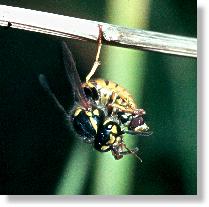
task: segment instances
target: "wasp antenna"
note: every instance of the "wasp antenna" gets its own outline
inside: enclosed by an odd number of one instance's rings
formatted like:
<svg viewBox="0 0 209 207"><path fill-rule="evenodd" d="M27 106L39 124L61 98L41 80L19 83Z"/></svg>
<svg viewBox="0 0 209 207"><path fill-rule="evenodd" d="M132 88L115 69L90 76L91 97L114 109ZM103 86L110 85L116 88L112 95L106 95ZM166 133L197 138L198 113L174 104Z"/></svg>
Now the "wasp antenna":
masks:
<svg viewBox="0 0 209 207"><path fill-rule="evenodd" d="M45 76L46 75L40 74L38 78L41 85L46 92L47 92L51 91Z"/></svg>
<svg viewBox="0 0 209 207"><path fill-rule="evenodd" d="M135 153L138 151L138 148L136 148L133 150L129 149L127 146L123 146L133 155L142 163L142 159Z"/></svg>

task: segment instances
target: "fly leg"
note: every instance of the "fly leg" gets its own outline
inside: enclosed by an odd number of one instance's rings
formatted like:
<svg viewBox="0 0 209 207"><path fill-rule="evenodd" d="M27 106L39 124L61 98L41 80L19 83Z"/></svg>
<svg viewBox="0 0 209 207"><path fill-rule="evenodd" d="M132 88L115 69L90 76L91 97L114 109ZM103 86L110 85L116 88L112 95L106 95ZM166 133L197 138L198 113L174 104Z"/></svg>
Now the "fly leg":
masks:
<svg viewBox="0 0 209 207"><path fill-rule="evenodd" d="M112 148L111 152L112 150L112 153L113 157L114 155L115 160L119 160L119 159L123 158L123 155L120 154L117 148Z"/></svg>
<svg viewBox="0 0 209 207"><path fill-rule="evenodd" d="M109 109L110 108L111 108L115 109L113 108L120 109L118 110L125 113L129 113L133 115L137 115L141 116L145 114L146 112L142 109L135 109L127 108L121 105L116 103L111 103L113 104L108 104Z"/></svg>
<svg viewBox="0 0 209 207"><path fill-rule="evenodd" d="M115 159L117 160L121 159L124 155L133 155L139 160L140 160L141 163L142 161L142 159L135 153L137 153L139 149L137 147L133 149L129 149L123 142L119 143L117 146L113 146L112 149L112 153ZM123 149L125 148L126 150Z"/></svg>
<svg viewBox="0 0 209 207"><path fill-rule="evenodd" d="M114 92L112 92L112 93L107 104L107 106L110 110L111 111L114 113L116 111L112 110L115 108L117 111L117 109L122 112L127 113L129 113L133 115L137 115L141 116L147 113L143 110L145 109L138 109L125 106L119 103L117 103L117 94Z"/></svg>
<svg viewBox="0 0 209 207"><path fill-rule="evenodd" d="M96 71L99 65L101 65L101 62L99 60L100 53L102 45L102 38L103 36L102 27L101 25L97 25L99 26L99 30L98 43L96 58L92 68L88 75L86 77L86 81L87 83Z"/></svg>
<svg viewBox="0 0 209 207"><path fill-rule="evenodd" d="M124 148L128 151L124 151L120 153L123 155L126 155L131 154L135 156L141 163L142 161L142 159L135 153L138 152L139 149L137 147L133 149L130 149L123 143Z"/></svg>

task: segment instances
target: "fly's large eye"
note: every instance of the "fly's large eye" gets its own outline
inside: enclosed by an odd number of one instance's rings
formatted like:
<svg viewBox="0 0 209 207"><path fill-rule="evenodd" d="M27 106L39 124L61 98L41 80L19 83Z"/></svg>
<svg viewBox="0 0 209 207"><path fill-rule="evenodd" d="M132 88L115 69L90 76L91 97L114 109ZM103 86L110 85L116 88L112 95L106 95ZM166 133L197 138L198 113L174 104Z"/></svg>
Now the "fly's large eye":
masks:
<svg viewBox="0 0 209 207"><path fill-rule="evenodd" d="M136 116L138 117L133 117L130 123L129 127L130 129L134 129L144 124L144 118L143 120L142 116Z"/></svg>

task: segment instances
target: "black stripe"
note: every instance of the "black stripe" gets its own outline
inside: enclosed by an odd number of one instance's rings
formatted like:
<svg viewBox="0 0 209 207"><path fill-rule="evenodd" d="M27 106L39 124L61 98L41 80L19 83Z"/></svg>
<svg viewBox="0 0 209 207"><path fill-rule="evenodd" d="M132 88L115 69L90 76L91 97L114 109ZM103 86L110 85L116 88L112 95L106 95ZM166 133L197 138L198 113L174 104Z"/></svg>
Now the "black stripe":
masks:
<svg viewBox="0 0 209 207"><path fill-rule="evenodd" d="M108 85L109 84L109 80L105 80L106 85Z"/></svg>

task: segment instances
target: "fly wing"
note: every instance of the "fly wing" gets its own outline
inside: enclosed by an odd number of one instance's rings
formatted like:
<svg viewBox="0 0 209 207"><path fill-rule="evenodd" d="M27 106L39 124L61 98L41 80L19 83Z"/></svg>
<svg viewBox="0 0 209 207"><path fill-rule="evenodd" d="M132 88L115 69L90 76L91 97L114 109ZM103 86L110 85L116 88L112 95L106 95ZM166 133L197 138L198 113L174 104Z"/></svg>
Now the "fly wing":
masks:
<svg viewBox="0 0 209 207"><path fill-rule="evenodd" d="M90 103L86 96L82 87L82 84L79 75L77 71L75 62L73 58L72 54L67 45L65 42L62 42L63 59L66 72L68 80L72 86L74 96L77 102L81 104L84 108L88 109L90 107Z"/></svg>

